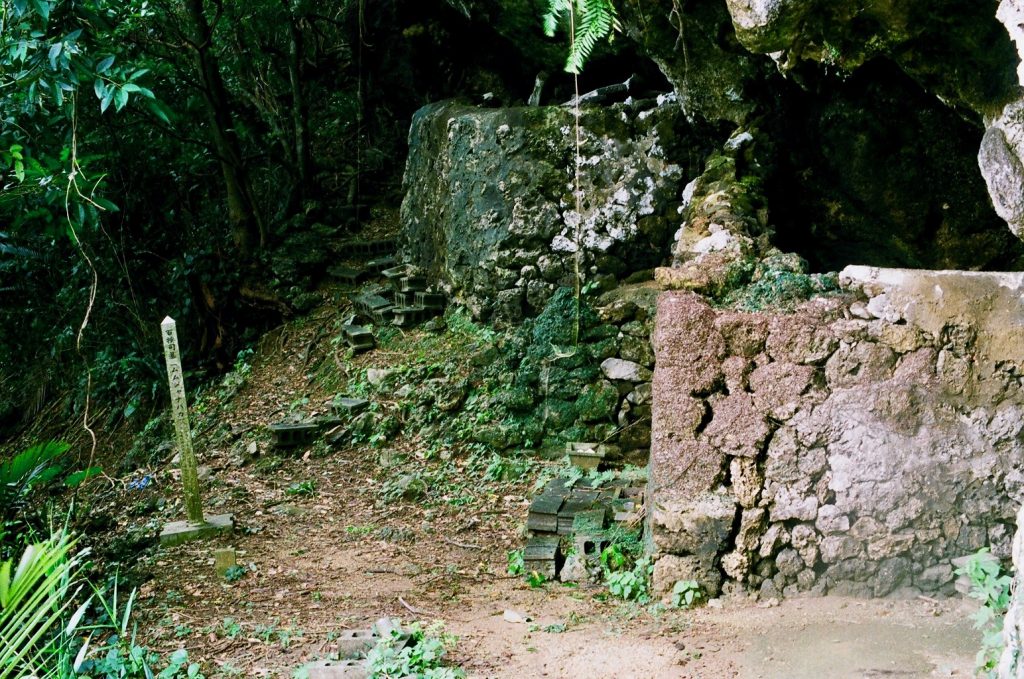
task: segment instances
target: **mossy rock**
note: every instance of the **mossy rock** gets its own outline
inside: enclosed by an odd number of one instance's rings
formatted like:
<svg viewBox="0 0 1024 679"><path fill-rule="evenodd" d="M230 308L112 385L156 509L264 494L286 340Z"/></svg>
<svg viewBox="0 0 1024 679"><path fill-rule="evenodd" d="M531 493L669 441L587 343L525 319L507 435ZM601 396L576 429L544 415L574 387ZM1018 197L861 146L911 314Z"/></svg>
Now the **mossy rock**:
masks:
<svg viewBox="0 0 1024 679"><path fill-rule="evenodd" d="M535 320L532 335L532 345L537 346L572 346L577 339L575 332L577 311L579 314L579 322L580 336L584 336L587 330L601 323L597 314L584 299L576 300L574 290L565 286L555 292L542 312Z"/></svg>
<svg viewBox="0 0 1024 679"><path fill-rule="evenodd" d="M588 345L587 350L593 360L599 363L605 359L616 356L619 349L619 341L615 338L607 338Z"/></svg>
<svg viewBox="0 0 1024 679"><path fill-rule="evenodd" d="M617 337L619 330L616 326L609 324L602 324L588 329L584 335L584 339L589 342L613 338Z"/></svg>
<svg viewBox="0 0 1024 679"><path fill-rule="evenodd" d="M547 398L540 404L535 413L545 424L545 431L560 431L572 426L578 420L578 412L574 402L557 398Z"/></svg>
<svg viewBox="0 0 1024 679"><path fill-rule="evenodd" d="M585 387L575 405L581 419L585 422L594 422L602 420L611 420L614 416L618 405L619 397L617 388L609 382L603 380Z"/></svg>
<svg viewBox="0 0 1024 679"><path fill-rule="evenodd" d="M580 382L589 383L601 376L600 364L592 363L580 367L574 370L570 373L568 382L576 384Z"/></svg>
<svg viewBox="0 0 1024 679"><path fill-rule="evenodd" d="M497 450L503 450L515 444L509 440L508 432L507 428L498 423L491 423L477 426L473 432L473 441L487 445Z"/></svg>
<svg viewBox="0 0 1024 679"><path fill-rule="evenodd" d="M496 402L511 412L523 413L531 410L535 401L535 397L532 390L518 386L514 386L499 392L495 399Z"/></svg>

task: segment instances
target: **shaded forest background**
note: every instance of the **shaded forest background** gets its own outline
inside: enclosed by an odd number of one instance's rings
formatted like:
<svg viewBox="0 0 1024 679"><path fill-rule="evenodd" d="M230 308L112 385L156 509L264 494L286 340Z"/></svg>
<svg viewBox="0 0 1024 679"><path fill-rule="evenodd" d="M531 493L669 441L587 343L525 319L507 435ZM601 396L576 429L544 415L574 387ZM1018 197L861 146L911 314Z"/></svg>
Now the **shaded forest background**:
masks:
<svg viewBox="0 0 1024 679"><path fill-rule="evenodd" d="M133 417L144 424L164 398L158 324L165 314L177 318L188 368L215 371L230 367L237 352L302 307L302 295L316 284L326 239L341 237L374 218L387 229L388 211L399 204L408 124L413 111L427 102L462 94L474 101L524 102L540 66L559 72L557 41L530 61L484 25L474 24L441 1L263 0L257 2L4 0L0 44L0 441L45 408L59 406L64 417L81 415L87 389L102 411L102 426ZM560 73L553 81L565 91L569 77ZM538 10L538 44L543 44Z"/></svg>

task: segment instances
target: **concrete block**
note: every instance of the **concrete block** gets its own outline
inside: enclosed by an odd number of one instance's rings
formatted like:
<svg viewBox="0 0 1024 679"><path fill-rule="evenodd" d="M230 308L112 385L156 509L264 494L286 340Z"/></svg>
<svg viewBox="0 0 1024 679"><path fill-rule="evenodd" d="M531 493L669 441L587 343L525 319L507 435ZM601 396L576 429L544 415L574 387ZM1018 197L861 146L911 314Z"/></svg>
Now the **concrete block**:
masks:
<svg viewBox="0 0 1024 679"><path fill-rule="evenodd" d="M366 410L369 406L369 402L367 399L342 397L334 399L331 407L333 412L338 416L344 418L350 418Z"/></svg>
<svg viewBox="0 0 1024 679"><path fill-rule="evenodd" d="M347 630L339 635L336 648L338 657L344 659L352 659L364 656L368 651L374 647L381 637L375 632L371 630Z"/></svg>
<svg viewBox="0 0 1024 679"><path fill-rule="evenodd" d="M366 679L368 674L362 661L352 660L321 660L306 666L308 679Z"/></svg>
<svg viewBox="0 0 1024 679"><path fill-rule="evenodd" d="M215 570L218 576L223 577L230 568L237 565L236 552L232 547L214 550Z"/></svg>
<svg viewBox="0 0 1024 679"><path fill-rule="evenodd" d="M274 438L274 445L278 447L288 447L308 444L314 440L320 429L318 423L314 422L307 422L305 423L277 423L269 425L269 429Z"/></svg>

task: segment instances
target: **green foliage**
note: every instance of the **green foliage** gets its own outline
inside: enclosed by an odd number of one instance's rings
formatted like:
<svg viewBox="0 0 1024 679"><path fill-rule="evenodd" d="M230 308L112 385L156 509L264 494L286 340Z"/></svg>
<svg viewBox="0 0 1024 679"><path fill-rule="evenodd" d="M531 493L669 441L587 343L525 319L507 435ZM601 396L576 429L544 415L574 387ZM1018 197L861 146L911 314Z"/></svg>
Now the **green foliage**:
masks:
<svg viewBox="0 0 1024 679"><path fill-rule="evenodd" d="M994 678L1003 646L1002 634L1003 620L1010 601L1012 577L1004 573L998 560L990 554L988 548L983 548L970 557L964 567L956 571L957 575L965 575L969 578L971 585L969 596L981 602L981 606L973 617L974 627L982 632L982 645L976 657L976 668L979 674Z"/></svg>
<svg viewBox="0 0 1024 679"><path fill-rule="evenodd" d="M0 679L32 675L42 678L64 676L69 664L70 641L85 611L87 603L69 615L74 600L83 554L72 556L74 541L67 533L58 533L49 539L26 547L16 566L10 560L0 563Z"/></svg>
<svg viewBox="0 0 1024 679"><path fill-rule="evenodd" d="M169 659L169 664L157 675L157 679L205 679L205 675L201 671L200 667L198 663L190 662L187 649L178 649L172 653Z"/></svg>
<svg viewBox="0 0 1024 679"><path fill-rule="evenodd" d="M245 566L236 564L229 567L225 570L224 577L227 582L236 582L244 578L248 571Z"/></svg>
<svg viewBox="0 0 1024 679"><path fill-rule="evenodd" d="M315 480L304 480L306 481L292 483L285 491L286 496L299 497L310 497L316 494L317 490Z"/></svg>
<svg viewBox="0 0 1024 679"><path fill-rule="evenodd" d="M650 600L649 593L649 583L654 567L647 558L636 560L634 567L630 570L612 571L606 569L606 583L612 595L627 601L635 601L639 603L646 603Z"/></svg>
<svg viewBox="0 0 1024 679"><path fill-rule="evenodd" d="M619 529L612 529L605 534L610 543L600 554L600 562L609 591L613 596L629 601L644 603L649 602L649 581L653 571L653 565L648 558L642 557L642 536L639 530L626 531Z"/></svg>
<svg viewBox="0 0 1024 679"><path fill-rule="evenodd" d="M242 629L240 624L233 618L225 616L220 627L217 631L219 636L231 639L236 639L242 635Z"/></svg>
<svg viewBox="0 0 1024 679"><path fill-rule="evenodd" d="M0 505L7 505L36 485L53 479L61 470L54 462L71 447L66 443L50 441L33 446L19 454L9 461L0 465Z"/></svg>
<svg viewBox="0 0 1024 679"><path fill-rule="evenodd" d="M539 571L533 570L526 574L526 581L529 586L534 589L542 587L547 581L547 577Z"/></svg>
<svg viewBox="0 0 1024 679"><path fill-rule="evenodd" d="M674 608L690 608L696 605L700 600L704 598L704 594L700 585L696 580L687 580L683 581L677 581L673 587L671 603Z"/></svg>
<svg viewBox="0 0 1024 679"><path fill-rule="evenodd" d="M569 50L565 65L565 71L578 74L598 43L621 29L614 3L610 0L548 0L548 10L543 19L544 33L553 38L560 26L571 31Z"/></svg>
<svg viewBox="0 0 1024 679"><path fill-rule="evenodd" d="M399 650L397 645L402 635L395 629L390 637L381 639L367 654L366 669L370 679L460 679L466 675L461 669L445 666L444 658L456 646L456 637L445 632L440 622L436 622L425 628L417 622L409 626L410 639L408 644Z"/></svg>
<svg viewBox="0 0 1024 679"><path fill-rule="evenodd" d="M62 468L59 461L69 448L68 444L52 441L35 445L16 455L10 460L0 465L0 558L9 556L8 552L15 547L10 538L17 535L27 536L32 532L41 528L40 521L32 522L26 514L28 497L34 488L41 486L54 479L61 473Z"/></svg>
<svg viewBox="0 0 1024 679"><path fill-rule="evenodd" d="M523 574L525 565L524 562L524 554L523 550L513 550L508 552L507 557L507 573L510 575L519 575Z"/></svg>

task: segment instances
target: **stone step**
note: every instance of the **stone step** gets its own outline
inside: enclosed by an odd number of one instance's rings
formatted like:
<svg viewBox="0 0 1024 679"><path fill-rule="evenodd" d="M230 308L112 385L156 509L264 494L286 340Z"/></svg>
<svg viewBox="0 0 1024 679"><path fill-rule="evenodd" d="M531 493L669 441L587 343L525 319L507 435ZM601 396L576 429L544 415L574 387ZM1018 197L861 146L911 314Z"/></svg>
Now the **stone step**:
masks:
<svg viewBox="0 0 1024 679"><path fill-rule="evenodd" d="M336 651L338 659L354 659L364 656L369 650L373 648L380 639L380 637L374 630L347 630L340 633L337 640Z"/></svg>
<svg viewBox="0 0 1024 679"><path fill-rule="evenodd" d="M389 300L379 294L368 292L361 292L354 295L350 295L349 299L357 310L367 315L371 315L379 309L393 306Z"/></svg>
<svg viewBox="0 0 1024 679"><path fill-rule="evenodd" d="M389 306L378 309L372 312L371 316L378 325L386 325L392 322L395 317L396 307L389 305Z"/></svg>
<svg viewBox="0 0 1024 679"><path fill-rule="evenodd" d="M269 425L269 429L274 439L274 445L278 447L291 447L311 443L316 437L320 430L320 425L314 421L304 423L277 423Z"/></svg>
<svg viewBox="0 0 1024 679"><path fill-rule="evenodd" d="M416 293L394 291L393 298L395 306L399 308L406 308L415 306L415 299Z"/></svg>
<svg viewBox="0 0 1024 679"><path fill-rule="evenodd" d="M395 239L379 239L375 240L357 240L347 241L341 244L342 252L361 255L384 255L393 254L397 249L397 245Z"/></svg>
<svg viewBox="0 0 1024 679"><path fill-rule="evenodd" d="M370 271L378 275L386 269L396 266L396 260L394 256L384 256L372 259L366 262L366 268Z"/></svg>
<svg viewBox="0 0 1024 679"><path fill-rule="evenodd" d="M424 321L435 315L433 311L418 307L401 307L395 308L392 323L397 326L402 327L408 327Z"/></svg>
<svg viewBox="0 0 1024 679"><path fill-rule="evenodd" d="M446 302L445 296L441 293L434 293L422 291L415 292L415 298L414 302L416 306L420 306L430 310L442 311L444 309Z"/></svg>
<svg viewBox="0 0 1024 679"><path fill-rule="evenodd" d="M405 264L394 266L381 271L381 275L396 288L401 278L410 275L411 267Z"/></svg>
<svg viewBox="0 0 1024 679"><path fill-rule="evenodd" d="M560 539L556 536L544 535L531 537L525 545L523 557L524 571L529 572L538 572L548 579L556 578L557 564L560 554Z"/></svg>
<svg viewBox="0 0 1024 679"><path fill-rule="evenodd" d="M400 286L400 291L405 293L414 292L425 291L427 287L427 281L424 276L416 275L407 275L399 278Z"/></svg>
<svg viewBox="0 0 1024 679"><path fill-rule="evenodd" d="M342 325L343 335L347 344L356 351L362 351L371 349L375 347L375 341L372 333L367 327L350 324Z"/></svg>
<svg viewBox="0 0 1024 679"><path fill-rule="evenodd" d="M354 286L358 285L369 277L368 271L340 265L329 269L328 274L346 284Z"/></svg>
<svg viewBox="0 0 1024 679"><path fill-rule="evenodd" d="M358 398L340 397L342 398L335 398L331 406L332 410L337 416L345 418L351 418L369 408L369 401L366 399Z"/></svg>
<svg viewBox="0 0 1024 679"><path fill-rule="evenodd" d="M363 661L351 660L319 660L305 667L307 679L366 679L368 675Z"/></svg>

